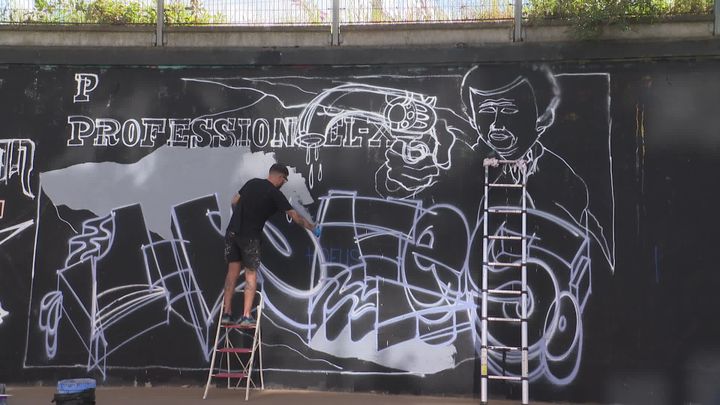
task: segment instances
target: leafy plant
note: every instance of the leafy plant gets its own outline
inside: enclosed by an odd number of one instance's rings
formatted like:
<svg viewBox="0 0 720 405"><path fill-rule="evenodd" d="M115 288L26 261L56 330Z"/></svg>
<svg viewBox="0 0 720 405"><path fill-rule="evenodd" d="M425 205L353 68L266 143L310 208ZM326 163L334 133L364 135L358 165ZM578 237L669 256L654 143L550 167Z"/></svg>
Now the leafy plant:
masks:
<svg viewBox="0 0 720 405"><path fill-rule="evenodd" d="M120 25L143 24L155 24L157 17L156 4L152 2L133 0L34 0L34 10L13 10L9 15L9 22L34 23L75 24L79 23L94 24L115 24ZM174 2L165 7L165 22L169 24L197 24L220 23L224 22L224 17L220 14L211 14L203 5L200 0L190 0L189 6L179 2Z"/></svg>
<svg viewBox="0 0 720 405"><path fill-rule="evenodd" d="M525 11L530 21L540 21L548 19L558 19L566 21L572 25L573 34L579 39L589 39L596 38L602 31L605 26L618 25L627 28L631 22L639 17L655 20L659 18L672 15L693 14L710 14L714 5L714 0L531 0Z"/></svg>
<svg viewBox="0 0 720 405"><path fill-rule="evenodd" d="M220 24L224 23L226 19L221 13L213 14L208 11L202 4L200 0L190 0L189 6L177 1L166 5L164 9L164 20L166 24L175 25L193 25Z"/></svg>

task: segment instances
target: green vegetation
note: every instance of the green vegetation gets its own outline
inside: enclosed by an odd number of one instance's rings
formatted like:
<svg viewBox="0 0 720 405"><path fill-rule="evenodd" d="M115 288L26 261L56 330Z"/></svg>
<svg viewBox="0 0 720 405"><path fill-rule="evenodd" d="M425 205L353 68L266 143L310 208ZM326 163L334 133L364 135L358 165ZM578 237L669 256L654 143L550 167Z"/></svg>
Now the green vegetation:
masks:
<svg viewBox="0 0 720 405"><path fill-rule="evenodd" d="M628 27L630 22L640 17L652 20L674 15L698 15L711 14L714 6L714 0L530 0L529 5L525 7L524 12L531 22L542 21L550 19L556 19L568 22L572 27L574 34L581 39L590 39L599 35L605 25L619 24L624 27Z"/></svg>
<svg viewBox="0 0 720 405"><path fill-rule="evenodd" d="M20 23L89 24L112 24L116 25L155 24L157 16L155 2L144 2L133 0L34 0L34 10L13 10L9 16L9 22ZM223 15L214 15L208 12L199 0L190 0L189 5L175 1L165 5L165 20L166 24L189 25L195 25L217 23L224 23Z"/></svg>

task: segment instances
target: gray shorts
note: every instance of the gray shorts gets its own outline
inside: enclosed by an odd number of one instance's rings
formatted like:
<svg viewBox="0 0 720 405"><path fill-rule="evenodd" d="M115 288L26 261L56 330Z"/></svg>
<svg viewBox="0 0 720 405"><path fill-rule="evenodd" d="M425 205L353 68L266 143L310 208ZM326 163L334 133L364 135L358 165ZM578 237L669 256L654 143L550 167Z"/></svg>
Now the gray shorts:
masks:
<svg viewBox="0 0 720 405"><path fill-rule="evenodd" d="M253 270L257 270L260 265L261 254L260 243L260 239L241 237L236 236L233 232L227 232L225 239L225 259L227 263L236 262L242 262L243 267Z"/></svg>

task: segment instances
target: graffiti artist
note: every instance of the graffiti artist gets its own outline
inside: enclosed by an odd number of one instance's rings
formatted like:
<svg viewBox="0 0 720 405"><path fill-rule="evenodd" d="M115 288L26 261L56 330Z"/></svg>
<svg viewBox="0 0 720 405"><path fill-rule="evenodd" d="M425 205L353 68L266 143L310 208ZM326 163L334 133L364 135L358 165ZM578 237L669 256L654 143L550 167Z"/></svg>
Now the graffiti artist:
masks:
<svg viewBox="0 0 720 405"><path fill-rule="evenodd" d="M245 267L245 281L243 314L237 321L240 325L253 325L255 321L251 314L252 305L256 290L257 282L257 276L256 272L260 264L261 254L261 235L266 221L277 212L285 212L295 223L319 235L319 229L293 209L287 199L279 190L288 180L289 171L286 166L277 163L272 165L266 179L255 178L246 182L232 200L233 212L226 232L225 245L225 257L228 267L224 291L224 312L221 322L225 324L235 322L232 317L232 295L242 267Z"/></svg>

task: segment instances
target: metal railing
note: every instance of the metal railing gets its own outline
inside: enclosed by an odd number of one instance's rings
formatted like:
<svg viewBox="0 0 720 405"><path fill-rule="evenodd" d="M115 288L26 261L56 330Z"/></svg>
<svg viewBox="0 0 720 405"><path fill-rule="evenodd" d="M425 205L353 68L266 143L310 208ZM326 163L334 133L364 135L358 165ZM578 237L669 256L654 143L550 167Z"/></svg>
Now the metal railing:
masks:
<svg viewBox="0 0 720 405"><path fill-rule="evenodd" d="M165 7L165 16L176 14L178 18L171 19L166 17L167 22L171 24L183 24L190 25L201 24L253 26L294 25L330 25L332 18L332 6L333 0L191 0L167 0Z"/></svg>
<svg viewBox="0 0 720 405"><path fill-rule="evenodd" d="M567 2L560 0L524 0L516 6L513 0L0 0L0 23L97 24L156 24L160 14L162 25L234 25L241 26L314 25L318 26L367 24L426 23L430 22L445 23L512 20L520 11L524 19L566 18L570 15L584 12L582 2ZM696 14L715 14L718 18L717 5L714 0L657 0L648 3L635 11L635 16L651 12L655 15ZM602 4L588 0L587 5ZM158 4L164 5L158 14Z"/></svg>
<svg viewBox="0 0 720 405"><path fill-rule="evenodd" d="M340 24L400 23L437 22L471 22L503 19L507 20L513 18L513 9L512 2L504 0L393 0L340 0Z"/></svg>
<svg viewBox="0 0 720 405"><path fill-rule="evenodd" d="M33 24L120 24L124 25L135 24L155 24L157 15L156 0L0 0L0 23Z"/></svg>
<svg viewBox="0 0 720 405"><path fill-rule="evenodd" d="M250 25L261 26L284 25L330 25L333 20L333 0L165 0L164 5L165 22L169 24L199 25L203 24L220 25ZM471 22L507 19L513 19L513 6L510 0L339 0L339 24L416 23L439 22ZM0 0L0 23L108 24L154 24L157 16L156 0Z"/></svg>

